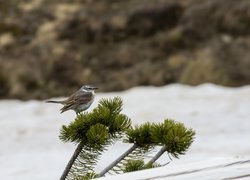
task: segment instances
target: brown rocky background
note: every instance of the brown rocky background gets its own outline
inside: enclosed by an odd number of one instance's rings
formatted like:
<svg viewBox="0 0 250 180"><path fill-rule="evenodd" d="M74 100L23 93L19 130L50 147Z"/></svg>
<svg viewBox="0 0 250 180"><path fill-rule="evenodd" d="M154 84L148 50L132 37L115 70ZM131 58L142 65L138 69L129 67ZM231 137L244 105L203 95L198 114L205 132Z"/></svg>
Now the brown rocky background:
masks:
<svg viewBox="0 0 250 180"><path fill-rule="evenodd" d="M111 0L28 0L0 0L0 98L41 99L57 96L67 96L84 84L92 84L100 87L102 91L117 91L140 85L152 85L159 86L171 83L182 83L194 85L207 82L230 86L240 86L250 83L250 0L123 0L119 1Z"/></svg>

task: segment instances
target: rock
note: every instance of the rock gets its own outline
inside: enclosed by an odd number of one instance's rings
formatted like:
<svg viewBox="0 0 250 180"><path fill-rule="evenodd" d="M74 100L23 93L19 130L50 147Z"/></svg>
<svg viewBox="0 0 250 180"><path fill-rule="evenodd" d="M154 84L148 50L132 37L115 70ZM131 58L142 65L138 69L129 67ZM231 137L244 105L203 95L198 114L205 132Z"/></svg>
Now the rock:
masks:
<svg viewBox="0 0 250 180"><path fill-rule="evenodd" d="M193 57L193 60L188 62L188 63L181 73L179 81L186 84L196 85L200 84L204 82L219 83L223 85L230 83L228 78L225 74L224 69L218 67L216 61L216 59L210 49L204 49L196 52Z"/></svg>
<svg viewBox="0 0 250 180"><path fill-rule="evenodd" d="M14 44L15 42L15 40L12 34L10 33L7 33L0 35L0 49L9 47L10 46Z"/></svg>

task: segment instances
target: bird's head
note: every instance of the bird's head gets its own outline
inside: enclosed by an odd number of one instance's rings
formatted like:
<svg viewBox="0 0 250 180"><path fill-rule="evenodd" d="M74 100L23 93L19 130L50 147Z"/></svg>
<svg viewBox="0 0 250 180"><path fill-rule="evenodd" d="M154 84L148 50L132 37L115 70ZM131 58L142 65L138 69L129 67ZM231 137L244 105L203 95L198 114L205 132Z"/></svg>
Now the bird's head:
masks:
<svg viewBox="0 0 250 180"><path fill-rule="evenodd" d="M99 88L88 85L83 85L81 88L81 90L89 92L91 92L98 89Z"/></svg>

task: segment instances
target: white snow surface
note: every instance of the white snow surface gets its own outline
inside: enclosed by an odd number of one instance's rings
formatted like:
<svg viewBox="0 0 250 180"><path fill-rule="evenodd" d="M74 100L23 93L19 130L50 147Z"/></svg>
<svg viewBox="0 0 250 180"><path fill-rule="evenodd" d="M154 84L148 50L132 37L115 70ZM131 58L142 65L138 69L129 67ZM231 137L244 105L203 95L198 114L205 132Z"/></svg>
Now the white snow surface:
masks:
<svg viewBox="0 0 250 180"><path fill-rule="evenodd" d="M89 110L90 111L97 106L98 101L102 98L120 96L123 100L124 104L123 113L129 116L134 124L140 124L146 122L162 122L165 118L170 118L185 124L185 126L193 128L196 132L196 138L187 153L179 158L171 161L171 165L187 163L206 160L219 157L227 157L231 158L240 157L250 158L250 86L246 86L238 88L231 88L218 86L211 84L205 84L194 87L184 85L174 84L162 87L137 87L123 92L107 93L97 93L95 101ZM31 179L42 180L54 180L59 178L75 149L75 144L61 142L58 137L61 126L65 124L69 124L75 117L75 113L71 110L60 115L59 110L61 106L57 104L48 104L43 101L34 100L25 102L17 100L0 100L0 179L11 180L27 180ZM102 169L120 154L126 150L129 146L120 142L111 147L101 160L101 162L98 166L97 171ZM167 155L161 158L168 161Z"/></svg>

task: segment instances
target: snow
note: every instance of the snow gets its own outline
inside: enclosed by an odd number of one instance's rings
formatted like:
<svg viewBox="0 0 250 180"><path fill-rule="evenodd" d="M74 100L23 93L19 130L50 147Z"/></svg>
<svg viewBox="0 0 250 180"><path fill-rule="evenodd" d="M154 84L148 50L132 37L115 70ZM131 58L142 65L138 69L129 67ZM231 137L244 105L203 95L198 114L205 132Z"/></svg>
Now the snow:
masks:
<svg viewBox="0 0 250 180"><path fill-rule="evenodd" d="M95 101L90 110L97 106L98 100L105 97L112 97L119 96L123 99L124 105L123 112L131 118L134 124L140 124L148 121L155 122L160 122L167 118L171 118L177 121L182 122L188 127L193 128L196 132L196 137L194 142L186 154L178 159L172 159L171 166L177 166L181 164L208 160L219 157L223 159L240 157L245 158L250 158L250 86L246 86L238 88L231 88L218 86L211 84L205 84L194 87L184 85L174 84L162 87L137 87L123 92L109 93L97 93ZM60 128L63 124L67 124L75 118L75 113L71 110L60 115L59 110L61 106L56 104L47 104L43 101L38 101L34 100L25 102L16 100L0 100L0 107L0 179L11 180L43 179L50 180L59 178L75 148L75 144L63 143L58 138ZM126 150L129 146L120 142L111 147L110 150L103 158L97 169L100 170L122 152ZM167 156L164 156L160 161L168 161Z"/></svg>
<svg viewBox="0 0 250 180"><path fill-rule="evenodd" d="M241 179L245 179L250 177L249 171L250 167L250 160L245 160L237 158L214 158L216 159L195 162L189 163L185 163L181 165L170 164L167 166L139 171L113 176L109 176L100 178L97 180L129 180L127 179L136 180L154 179L161 180L159 179L180 180L190 180L201 179L205 180L218 179Z"/></svg>

